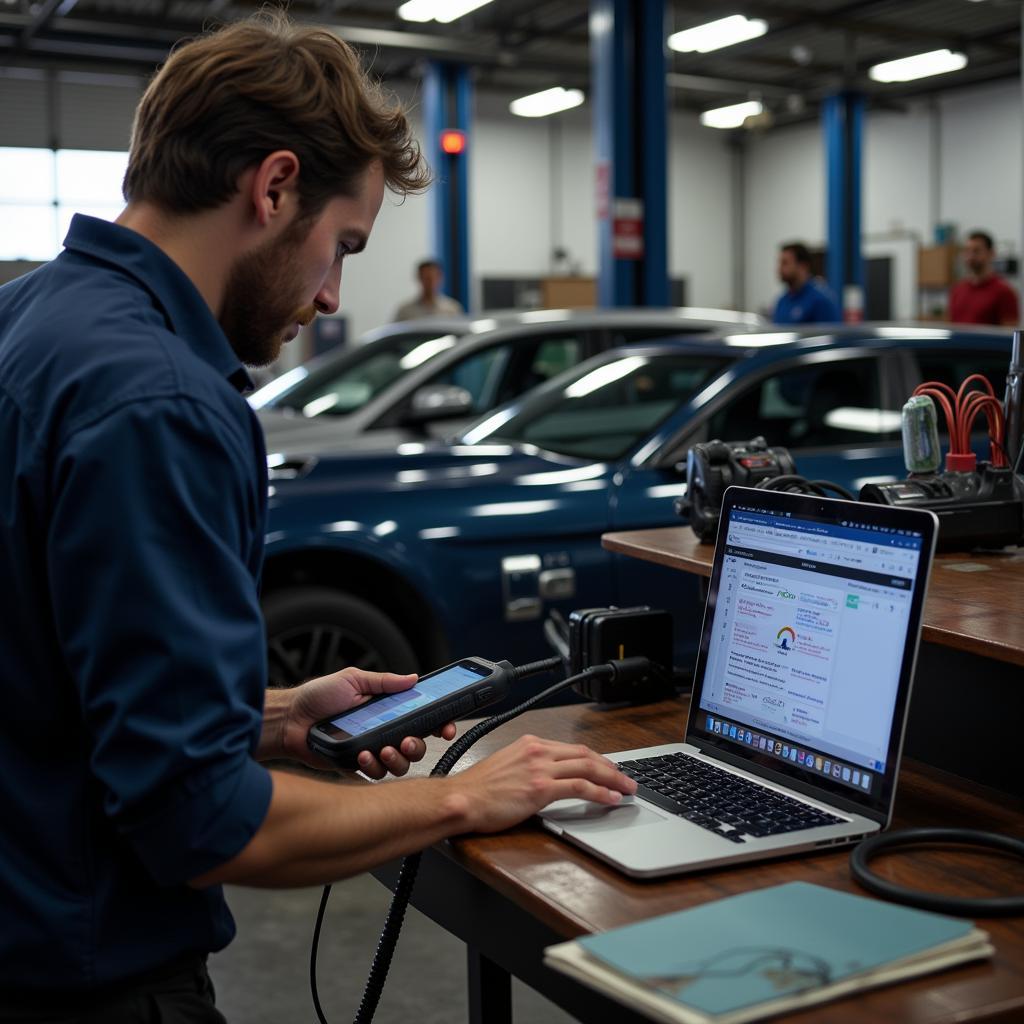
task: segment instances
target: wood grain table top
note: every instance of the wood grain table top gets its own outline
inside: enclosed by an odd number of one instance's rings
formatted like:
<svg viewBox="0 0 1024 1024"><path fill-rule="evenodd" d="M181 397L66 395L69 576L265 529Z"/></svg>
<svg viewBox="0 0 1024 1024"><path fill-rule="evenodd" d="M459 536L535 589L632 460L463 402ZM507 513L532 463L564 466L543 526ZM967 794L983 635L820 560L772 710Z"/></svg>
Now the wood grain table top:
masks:
<svg viewBox="0 0 1024 1024"><path fill-rule="evenodd" d="M443 844L435 851L454 860L461 868L532 914L561 937L572 938L754 889L798 879L864 895L849 873L849 848L651 881L635 881L545 831L534 820L497 835L460 838ZM990 933L997 952L992 960L964 966L786 1017L792 1023L833 1022L857 1024L989 1021L1024 1022L1024 918L979 920L978 925ZM681 698L634 708L606 709L590 704L533 710L482 739L459 764L460 770L527 732L608 752L681 739L689 701ZM1024 836L1024 803L918 764L906 763L900 777L894 827L954 824ZM1024 894L1024 864L1000 854L971 854L962 849L920 850L878 859L874 867L885 877L931 891L966 896ZM433 739L427 758L413 769L424 775L445 746Z"/></svg>
<svg viewBox="0 0 1024 1024"><path fill-rule="evenodd" d="M936 555L924 609L922 636L925 641L944 645L1024 667L1024 549L1008 549L1001 553L951 553ZM602 544L608 550L703 576L710 576L715 545L701 543L689 527L682 526L604 534Z"/></svg>

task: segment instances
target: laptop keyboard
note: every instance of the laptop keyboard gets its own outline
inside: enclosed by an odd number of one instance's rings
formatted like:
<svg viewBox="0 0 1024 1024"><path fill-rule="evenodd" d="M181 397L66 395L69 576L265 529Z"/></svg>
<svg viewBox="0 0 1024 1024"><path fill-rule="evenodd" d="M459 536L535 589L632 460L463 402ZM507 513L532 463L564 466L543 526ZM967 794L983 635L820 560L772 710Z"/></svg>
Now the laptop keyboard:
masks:
<svg viewBox="0 0 1024 1024"><path fill-rule="evenodd" d="M686 754L676 753L662 756L619 762L620 770L638 782L638 796L657 806L734 842L741 843L750 837L762 837L839 823L845 820Z"/></svg>

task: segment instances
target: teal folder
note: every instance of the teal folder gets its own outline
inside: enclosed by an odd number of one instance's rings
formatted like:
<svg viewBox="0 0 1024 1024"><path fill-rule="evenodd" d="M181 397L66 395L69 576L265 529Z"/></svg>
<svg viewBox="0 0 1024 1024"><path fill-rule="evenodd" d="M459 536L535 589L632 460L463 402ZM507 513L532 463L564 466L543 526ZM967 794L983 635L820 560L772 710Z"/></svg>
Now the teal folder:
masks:
<svg viewBox="0 0 1024 1024"><path fill-rule="evenodd" d="M656 1005L655 1019L690 1021L744 1021L832 998L842 994L992 954L986 935L964 921L797 881L728 898L550 948L547 952L550 963L579 977L602 975L601 987L620 1000L642 1008ZM652 999L637 998L646 992Z"/></svg>

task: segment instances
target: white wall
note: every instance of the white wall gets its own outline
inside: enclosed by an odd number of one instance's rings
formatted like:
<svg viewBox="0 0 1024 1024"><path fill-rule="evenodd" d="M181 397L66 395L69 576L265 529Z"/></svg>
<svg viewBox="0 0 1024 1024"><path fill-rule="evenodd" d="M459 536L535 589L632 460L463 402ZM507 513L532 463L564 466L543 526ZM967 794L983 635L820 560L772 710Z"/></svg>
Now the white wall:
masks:
<svg viewBox="0 0 1024 1024"><path fill-rule="evenodd" d="M687 301L689 305L731 308L736 300L733 294L733 237L735 212L733 198L733 155L722 132L700 126L695 115L676 115L672 117L669 153L669 272L672 277L685 277L688 281Z"/></svg>
<svg viewBox="0 0 1024 1024"><path fill-rule="evenodd" d="M746 240L744 251L746 262L746 306L753 310L770 311L779 292L776 274L777 251L780 244L793 240L801 240L813 247L825 244L825 170L821 131L817 125L802 125L755 135L748 139L745 180Z"/></svg>
<svg viewBox="0 0 1024 1024"><path fill-rule="evenodd" d="M891 254L897 262L894 283L894 316L915 315L916 278L915 243L931 244L936 223L953 223L962 237L974 227L991 231L1004 255L1019 253L1022 221L1022 118L1020 82L1009 81L946 93L932 101L909 101L905 111L869 111L866 121L864 164L863 228L866 253ZM826 243L824 149L818 125L780 128L747 141L746 306L769 310L780 290L774 271L777 245L795 237L815 246Z"/></svg>
<svg viewBox="0 0 1024 1024"><path fill-rule="evenodd" d="M941 102L942 122L941 142L942 168L940 200L941 220L957 224L963 234L973 228L987 229L1002 247L1018 250L1021 233L1021 163L1022 129L1021 89L1019 82L974 88L945 96Z"/></svg>

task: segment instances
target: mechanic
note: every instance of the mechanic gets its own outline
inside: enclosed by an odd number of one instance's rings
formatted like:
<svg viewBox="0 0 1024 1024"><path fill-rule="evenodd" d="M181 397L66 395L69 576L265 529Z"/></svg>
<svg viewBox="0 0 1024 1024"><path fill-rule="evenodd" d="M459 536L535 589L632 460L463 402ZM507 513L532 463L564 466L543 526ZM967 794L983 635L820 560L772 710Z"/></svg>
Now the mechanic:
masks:
<svg viewBox="0 0 1024 1024"><path fill-rule="evenodd" d="M825 282L812 274L810 253L806 245L800 242L791 242L779 247L778 274L780 280L788 288L777 301L773 317L774 322L780 324L793 324L827 322L838 322L842 320L842 314L836 298Z"/></svg>
<svg viewBox="0 0 1024 1024"><path fill-rule="evenodd" d="M458 315L464 312L463 306L456 300L442 292L443 268L437 259L426 259L417 264L416 276L420 286L419 294L399 306L392 320L397 321L416 319L425 317Z"/></svg>
<svg viewBox="0 0 1024 1024"><path fill-rule="evenodd" d="M954 285L949 294L949 320L953 323L987 324L1012 326L1018 323L1018 297L1012 287L993 270L995 251L992 236L977 229L969 234L962 253L966 276Z"/></svg>
<svg viewBox="0 0 1024 1024"><path fill-rule="evenodd" d="M248 384L243 364L266 365L312 316L337 310L343 259L364 247L387 188L402 195L425 187L429 179L405 116L366 79L352 50L327 31L294 27L281 15L261 15L178 48L151 83L137 110L124 189L128 205L115 224L78 215L56 260L0 289L0 441L7 471L0 481L0 668L5 706L0 727L0 905L0 1021L219 1021L204 958L229 943L235 930L220 885L301 886L334 881L461 832L503 830L559 797L580 796L611 805L636 786L589 749L526 737L454 777L349 787L264 767L260 760L281 757L312 764L305 737L311 723L379 692L405 689L415 678L348 669L290 690L266 693L265 641L258 596L267 496L265 453L257 421L241 394ZM422 741L410 738L359 763L368 776L401 775L426 752Z"/></svg>

